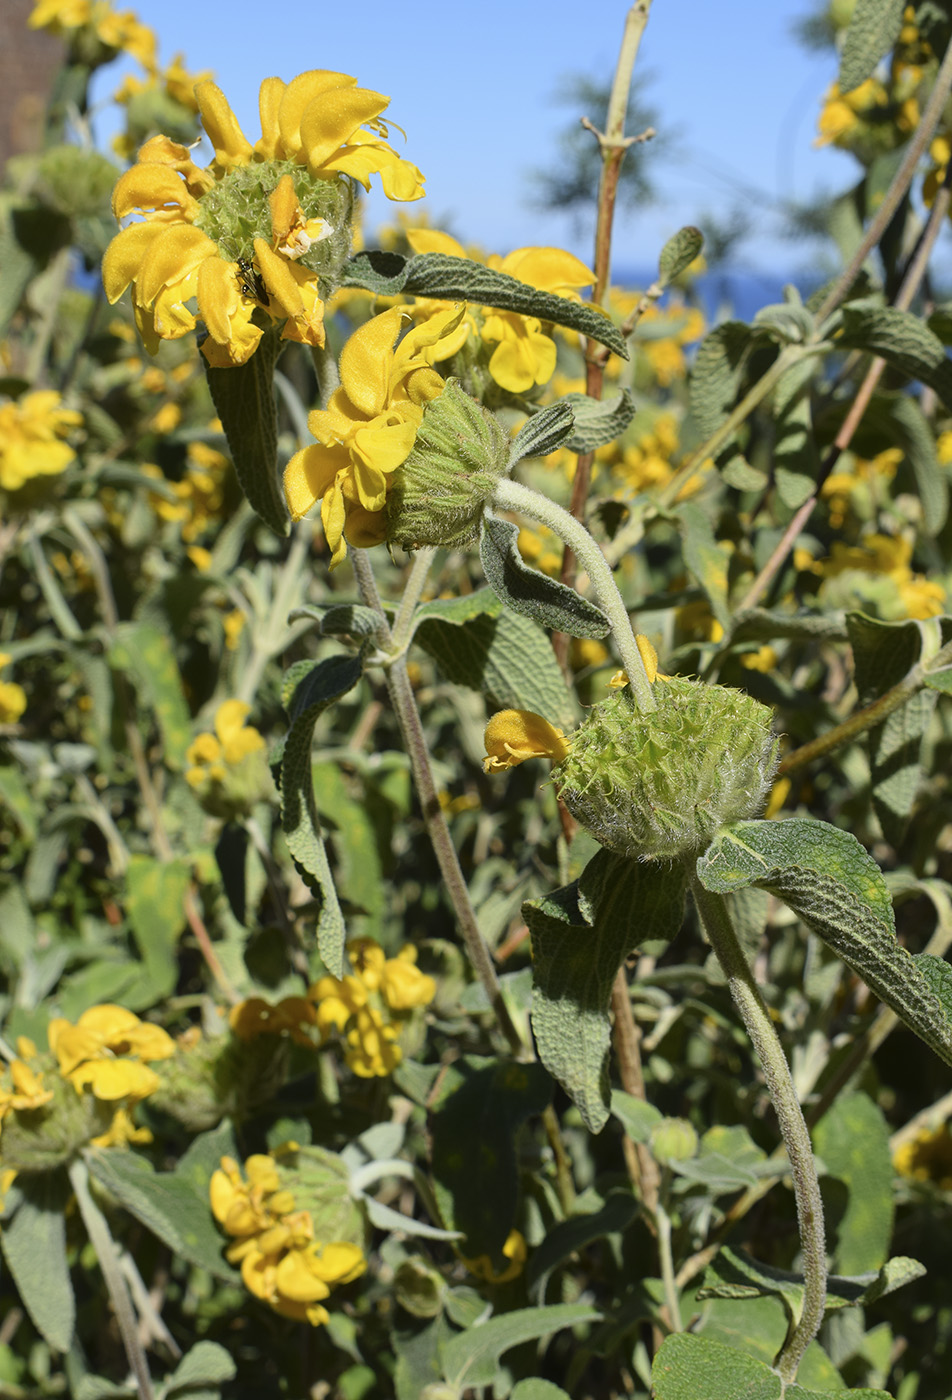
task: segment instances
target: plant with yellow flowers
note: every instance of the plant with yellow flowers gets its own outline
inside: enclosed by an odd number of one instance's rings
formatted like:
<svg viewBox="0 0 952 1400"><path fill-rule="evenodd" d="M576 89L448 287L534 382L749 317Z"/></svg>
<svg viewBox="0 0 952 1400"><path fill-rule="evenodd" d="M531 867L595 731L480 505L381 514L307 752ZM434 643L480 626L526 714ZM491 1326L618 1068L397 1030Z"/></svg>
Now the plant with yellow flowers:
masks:
<svg viewBox="0 0 952 1400"><path fill-rule="evenodd" d="M690 224L650 246L639 214L623 251L612 243L617 192L662 183L664 145L637 128L627 82L651 5L631 5L612 89L586 86L581 160L543 183L576 204L590 176L596 239L562 248L546 226L515 250L427 216L415 147L391 121L389 69L357 79L330 66L256 80L260 121L240 124L206 56L180 52L110 0L36 0L30 23L60 39L64 64L37 119L40 148L12 160L0 205L0 1254L0 1389L3 1393L410 1400L763 1397L947 1400L948 1067L952 1062L952 725L950 318L940 276L948 193L952 41L946 5L834 0L814 33L837 39L819 137L855 166L851 188L832 203L824 287L781 265L782 301L722 313L718 242ZM370 188L405 211L375 231L363 197ZM524 131L518 86L508 97L513 130Z"/></svg>

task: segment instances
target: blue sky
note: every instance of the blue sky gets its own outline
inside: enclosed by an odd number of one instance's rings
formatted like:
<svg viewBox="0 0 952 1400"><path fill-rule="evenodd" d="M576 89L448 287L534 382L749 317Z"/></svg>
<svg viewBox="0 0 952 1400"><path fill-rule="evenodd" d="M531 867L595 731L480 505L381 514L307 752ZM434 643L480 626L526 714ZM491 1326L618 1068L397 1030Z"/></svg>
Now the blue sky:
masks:
<svg viewBox="0 0 952 1400"><path fill-rule="evenodd" d="M190 69L211 67L252 142L259 133L256 104L259 81L273 73L288 79L309 67L338 68L392 97L387 116L407 131L406 153L427 175L428 198L414 208L427 208L431 222L501 254L524 244L557 243L591 259L590 235L576 232L568 219L531 209L528 173L557 159L557 134L572 118L555 97L574 73L602 80L613 73L627 5L620 0L554 0L533 4L485 0L475 7L430 0L404 5L365 0L358 4L267 5L249 0L137 0L136 13L159 34L161 61L183 49ZM815 7L809 0L655 0L636 69L647 79L645 94L669 143L653 167L659 203L621 212L616 228L615 263L627 267L651 266L663 241L680 226L712 214L723 218L737 203L756 215L757 234L743 249L751 266L784 274L806 266L810 250L778 240L772 211L779 199L807 199L823 190L839 190L856 178L858 168L846 153L812 148L820 98L835 74L835 56L805 51L791 35L791 25ZM392 206L379 194L370 202L368 228L386 219Z"/></svg>

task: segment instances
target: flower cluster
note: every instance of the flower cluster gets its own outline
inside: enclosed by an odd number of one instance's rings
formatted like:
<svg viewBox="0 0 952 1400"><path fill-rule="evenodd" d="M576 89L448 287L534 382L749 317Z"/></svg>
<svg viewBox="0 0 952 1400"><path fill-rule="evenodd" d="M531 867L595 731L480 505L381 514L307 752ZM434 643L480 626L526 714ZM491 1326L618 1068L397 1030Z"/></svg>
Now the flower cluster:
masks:
<svg viewBox="0 0 952 1400"><path fill-rule="evenodd" d="M110 0L35 0L35 6L27 22L31 28L42 29L63 37L89 61L107 62L120 50L135 58L150 72L155 68L156 38L154 31L137 19L133 11L116 12Z"/></svg>
<svg viewBox="0 0 952 1400"><path fill-rule="evenodd" d="M210 1183L211 1207L216 1220L235 1241L225 1252L229 1262L240 1266L242 1280L249 1291L281 1315L317 1325L327 1322L329 1314L322 1304L329 1297L332 1287L352 1282L366 1270L366 1259L359 1245L347 1240L319 1240L311 1211L298 1205L293 1170L277 1162L273 1156L258 1154L247 1158L243 1171L234 1159L224 1156Z"/></svg>
<svg viewBox="0 0 952 1400"><path fill-rule="evenodd" d="M8 401L0 404L0 488L6 491L17 491L33 478L61 474L75 459L76 453L65 439L70 431L83 426L83 417L80 412L62 407L61 395L53 390L40 390L25 394L17 401Z"/></svg>
<svg viewBox="0 0 952 1400"><path fill-rule="evenodd" d="M946 586L912 570L911 563L913 544L906 537L872 533L863 537L859 545L851 546L838 541L833 544L830 557L807 566L823 580L822 594L828 603L846 607L860 605L888 620L925 619L942 615L946 594Z"/></svg>
<svg viewBox="0 0 952 1400"><path fill-rule="evenodd" d="M339 979L327 974L309 989L308 996L315 1006L315 1020L323 1039L336 1032L344 1038L346 1063L359 1077L387 1076L401 1063L402 1051L397 1041L402 1023L415 1009L429 1005L436 993L436 981L416 967L416 948L411 945L404 946L395 958L387 958L382 948L371 939L358 939L348 943L347 950L354 972Z"/></svg>
<svg viewBox="0 0 952 1400"><path fill-rule="evenodd" d="M932 1127L924 1126L911 1138L903 1142L895 1151L893 1161L895 1169L900 1175L917 1182L933 1182L945 1191L952 1191L952 1132L947 1122Z"/></svg>
<svg viewBox="0 0 952 1400"><path fill-rule="evenodd" d="M386 508L388 487L394 473L408 458L423 418L424 406L443 392L444 382L432 364L452 352L452 337L463 315L462 308L445 308L410 329L398 340L406 322L406 313L396 306L367 322L346 341L340 360L340 384L325 410L311 411L307 424L317 443L295 453L284 473L284 490L292 519L301 519L320 499L323 528L332 553L331 569L344 560L347 542L359 548L382 542L387 532Z"/></svg>
<svg viewBox="0 0 952 1400"><path fill-rule="evenodd" d="M354 180L369 189L371 174L378 174L387 197L409 201L423 196L422 176L414 165L398 157L387 141L388 129L381 116L390 99L359 87L352 76L314 69L286 83L275 76L262 82L259 98L262 134L254 146L246 139L222 91L211 81L198 82L194 90L202 122L215 151L207 168L196 166L187 147L163 135L151 138L139 150L137 161L117 182L112 206L118 221L137 214L142 220L122 229L106 250L102 276L108 297L114 303L131 284L136 321L152 354L161 339L175 339L190 332L201 318L208 334L201 347L208 362L218 368L242 364L253 354L267 325L282 326L281 337L314 346L324 345L324 296L333 290L350 249Z"/></svg>
<svg viewBox="0 0 952 1400"><path fill-rule="evenodd" d="M522 394L548 382L555 370L557 353L555 341L543 331L539 318L488 308L472 309L460 324L458 343L450 353L455 353L471 334L493 348L488 361L488 372L499 386L511 393ZM540 290L578 301L579 290L595 283L594 274L575 256L555 247L522 247L503 257L492 255L486 260L488 266ZM470 256L458 241L445 233L418 227L407 231L407 238L413 251L420 254L434 252L462 258ZM429 314L433 302L417 302L417 313Z"/></svg>
<svg viewBox="0 0 952 1400"><path fill-rule="evenodd" d="M191 545L214 523L220 519L224 502L226 477L229 469L229 460L224 454L201 441L188 443L186 472L180 481L168 482L160 468L150 463L143 466L143 472L164 485L165 491L150 493L149 500L159 518L168 522L181 523L182 540ZM168 491L176 498L169 500Z"/></svg>
<svg viewBox="0 0 952 1400"><path fill-rule="evenodd" d="M4 1164L10 1171L41 1172L60 1167L88 1142L103 1148L151 1141L149 1130L136 1127L132 1116L135 1106L158 1089L162 1082L150 1063L169 1059L175 1052L174 1042L160 1026L141 1021L134 1013L112 1003L89 1007L74 1024L63 1018L53 1018L48 1025L49 1055L41 1055L31 1041L22 1036L17 1043L17 1056L0 1077L0 1112Z"/></svg>
<svg viewBox="0 0 952 1400"><path fill-rule="evenodd" d="M213 815L227 817L249 810L269 789L264 737L253 726L245 725L251 706L236 699L223 702L217 709L214 720L214 733L200 733L186 751L186 780L197 793L204 807Z"/></svg>

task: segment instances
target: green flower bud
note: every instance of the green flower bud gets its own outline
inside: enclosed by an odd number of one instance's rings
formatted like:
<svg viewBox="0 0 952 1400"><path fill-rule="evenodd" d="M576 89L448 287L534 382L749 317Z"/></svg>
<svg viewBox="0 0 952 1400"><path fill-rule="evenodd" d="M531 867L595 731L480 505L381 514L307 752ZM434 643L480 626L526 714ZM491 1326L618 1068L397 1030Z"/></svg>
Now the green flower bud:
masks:
<svg viewBox="0 0 952 1400"><path fill-rule="evenodd" d="M666 1118L652 1128L650 1138L650 1148L653 1156L662 1165L689 1160L696 1155L699 1143L698 1134L690 1122L680 1118Z"/></svg>
<svg viewBox="0 0 952 1400"><path fill-rule="evenodd" d="M443 1302L446 1286L441 1275L420 1256L412 1256L404 1261L397 1270L394 1279L394 1291L398 1303L415 1317L429 1319L437 1316L443 1311Z"/></svg>
<svg viewBox="0 0 952 1400"><path fill-rule="evenodd" d="M51 1172L69 1162L90 1140L108 1131L117 1104L99 1101L91 1094L77 1092L72 1083L52 1072L46 1078L46 1087L52 1090L54 1098L41 1107L10 1112L4 1118L2 1130L2 1166L24 1174Z"/></svg>
<svg viewBox="0 0 952 1400"><path fill-rule="evenodd" d="M387 495L387 539L409 549L432 545L452 546L465 544L476 538L483 509L506 470L509 456L509 440L496 418L462 390L458 380L450 378L441 394L426 405L411 453L391 477Z"/></svg>
<svg viewBox="0 0 952 1400"><path fill-rule="evenodd" d="M194 1133L205 1131L215 1126L227 1116L242 1121L258 1108L271 1101L285 1083L289 1053L288 1042L277 1036L261 1036L249 1043L226 1034L198 1040L194 1045L180 1049L176 1055L162 1065L161 1085L149 1098L150 1107L167 1114Z"/></svg>
<svg viewBox="0 0 952 1400"><path fill-rule="evenodd" d="M651 690L658 706L654 712L641 713L628 686L595 707L572 738L569 755L552 773L571 814L609 849L630 858L672 859L701 853L722 825L755 816L763 807L775 762L777 742L771 733L772 711L739 690L676 677L656 681Z"/></svg>

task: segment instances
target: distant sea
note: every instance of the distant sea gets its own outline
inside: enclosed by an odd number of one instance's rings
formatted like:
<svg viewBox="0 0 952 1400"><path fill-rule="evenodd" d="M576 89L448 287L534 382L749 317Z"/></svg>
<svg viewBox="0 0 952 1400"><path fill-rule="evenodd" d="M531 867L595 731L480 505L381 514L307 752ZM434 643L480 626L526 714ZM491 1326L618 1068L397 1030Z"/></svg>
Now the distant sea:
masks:
<svg viewBox="0 0 952 1400"><path fill-rule="evenodd" d="M808 272L792 273L784 277L754 271L718 268L699 277L694 285L709 322L713 323L728 317L748 321L764 306L780 303L784 300L783 290L786 285L794 284L805 301L818 284L819 278ZM650 269L627 269L620 267L613 269L612 280L615 285L643 288L649 286L657 273Z"/></svg>

